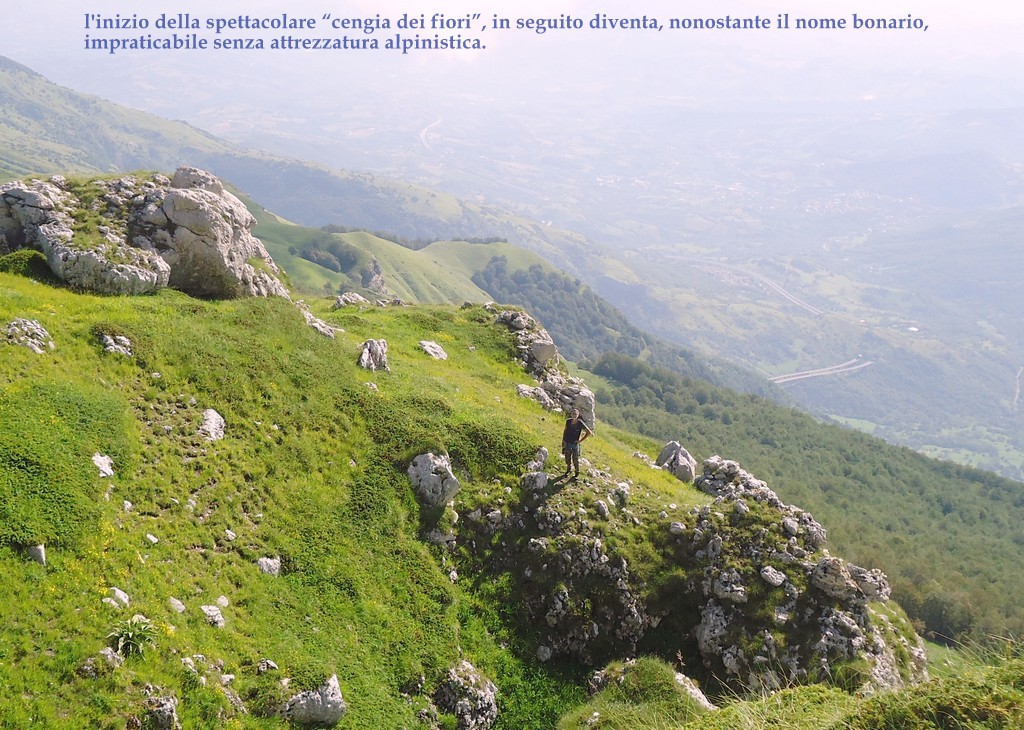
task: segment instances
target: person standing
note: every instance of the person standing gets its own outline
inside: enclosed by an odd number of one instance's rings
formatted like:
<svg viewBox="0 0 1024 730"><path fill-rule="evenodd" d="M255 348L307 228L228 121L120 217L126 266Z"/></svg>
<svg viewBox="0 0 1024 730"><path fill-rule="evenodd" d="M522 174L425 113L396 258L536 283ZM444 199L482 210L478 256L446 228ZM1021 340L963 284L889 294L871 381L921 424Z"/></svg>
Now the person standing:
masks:
<svg viewBox="0 0 1024 730"><path fill-rule="evenodd" d="M562 477L568 476L572 467L575 471L573 479L579 477L580 444L593 433L580 416L579 409L573 409L566 421L562 437L562 450L566 463L566 469Z"/></svg>

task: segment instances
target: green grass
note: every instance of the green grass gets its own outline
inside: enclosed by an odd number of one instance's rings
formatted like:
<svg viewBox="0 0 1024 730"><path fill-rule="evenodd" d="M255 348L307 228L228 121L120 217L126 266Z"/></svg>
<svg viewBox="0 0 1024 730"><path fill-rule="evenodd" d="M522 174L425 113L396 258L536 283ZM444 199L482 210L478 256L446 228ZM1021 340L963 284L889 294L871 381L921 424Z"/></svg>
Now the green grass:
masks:
<svg viewBox="0 0 1024 730"><path fill-rule="evenodd" d="M203 302L172 291L135 299L80 294L10 273L0 273L0 323L22 316L42 322L57 348L42 355L0 343L0 495L3 512L0 563L9 584L0 608L0 728L119 728L144 713L144 686L177 696L185 728L267 728L279 725L257 713L286 699L277 679L291 677L290 692L312 687L336 672L350 710L339 727L417 727L415 715L452 664L466 656L499 685L499 728L577 727L598 711L610 727L676 727L693 718L693 706L677 692L669 666L646 659L624 684L587 703L584 688L590 670L567 660L537 661L537 633L521 614L517 583L508 573L473 572L473 563L421 540L437 516L422 513L404 475L410 457L430 447L450 452L462 487L455 506L464 517L472 507L519 499L517 477L538 446L558 444L562 420L514 394L514 385L528 379L514 360L512 339L483 309L442 306L330 311L330 299L310 301L314 313L344 330L333 341L306 327L299 311L282 299ZM595 467L633 483L630 506L643 522L674 504L680 514L709 498L633 458L634 450L656 453L659 442L602 424L584 454ZM819 727L861 701L820 687L751 703L739 701L705 718L764 716L768 727ZM609 519L593 529L655 592L672 586L659 578L667 556L644 527ZM99 663L94 678L80 671L137 612L152 623L139 652L114 671ZM359 345L369 337L388 339L391 372L370 373L355 366ZM600 495L583 481L550 497L551 507L593 509ZM218 409L228 424L224 440L208 442L197 431L205 408ZM102 352L99 332L122 334L134 343L131 358ZM209 625L198 608L227 597L223 630ZM221 674L234 674L230 687L255 714L238 714L219 687ZM90 460L95 451L112 456L117 475L103 480ZM21 547L41 541L48 546L46 567L27 561ZM450 353L448 361L434 361L418 348L422 339L436 340ZM131 607L118 611L102 602L114 586L128 592ZM283 560L279 577L260 574L255 561L271 555ZM501 536L479 548L481 563L502 551ZM279 672L260 676L255 669L264 656L279 664ZM424 693L406 699L401 693L424 676ZM190 656L207 685L181 665ZM187 605L182 615L168 605L172 596ZM461 576L454 584L447 575L454 562Z"/></svg>
<svg viewBox="0 0 1024 730"><path fill-rule="evenodd" d="M607 686L585 704L563 716L558 726L562 730L593 728L608 730L666 730L679 727L681 723L704 716L708 712L689 696L676 681L674 669L663 661L647 657L637 660L634 666L625 667L619 662L604 669L612 677Z"/></svg>
<svg viewBox="0 0 1024 730"><path fill-rule="evenodd" d="M412 455L431 447L451 453L467 500L518 474L539 445L557 443L562 425L513 391L526 378L511 356L511 338L482 309L400 308L329 312L329 300L313 302L315 312L346 331L332 341L306 327L299 312L283 300L199 301L172 291L131 299L80 294L0 273L0 320L27 317L40 320L55 339L56 349L43 355L4 344L0 370L0 452L4 517L0 562L16 584L0 610L0 718L11 727L29 720L53 727L113 726L142 711L141 685L152 682L182 698L181 716L188 727L214 727L229 706L220 691L191 686L179 658L200 653L236 676L233 689L257 707L276 691L254 672L260 658L271 657L298 688L337 672L350 708L344 727L412 725L414 714L398 690L423 674L429 691L463 650L502 686L503 727L528 727L534 715L552 720L579 698L577 681L499 644L497 623L438 566L442 556L419 539L422 520L403 471ZM130 613L143 613L159 629L154 645L117 671L91 681L75 673ZM354 365L360 343L370 337L387 337L392 372L368 373ZM629 475L640 471L611 435L587 455ZM208 443L197 432L203 409L216 408L228 422L226 439ZM96 332L121 333L133 341L133 358L103 353ZM227 596L226 629L209 627L197 608ZM27 563L19 546L39 542L49 545L47 568ZM120 613L100 602L113 586L128 592L132 606ZM97 450L114 458L116 477L101 480L90 458ZM420 339L435 339L449 351L449 361L434 361L418 348ZM277 555L285 565L279 578L260 575L255 560ZM167 604L173 596L189 607L179 616ZM240 727L261 727L258 718L236 717ZM661 489L679 489L657 473Z"/></svg>

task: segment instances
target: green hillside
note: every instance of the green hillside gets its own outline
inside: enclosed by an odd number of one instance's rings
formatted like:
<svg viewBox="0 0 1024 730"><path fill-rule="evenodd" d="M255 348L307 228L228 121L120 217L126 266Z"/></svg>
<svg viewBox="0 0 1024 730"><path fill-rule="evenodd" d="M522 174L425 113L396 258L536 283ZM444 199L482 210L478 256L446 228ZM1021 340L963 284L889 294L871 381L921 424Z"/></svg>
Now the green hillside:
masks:
<svg viewBox="0 0 1024 730"><path fill-rule="evenodd" d="M299 291L312 294L331 294L354 290L372 300L397 296L408 303L450 303L496 301L523 307L544 323L567 358L574 361L607 353L629 354L687 376L700 378L722 386L789 402L785 393L759 376L720 359L704 356L644 332L630 323L621 312L579 280L560 271L533 252L506 242L474 243L463 241L438 241L414 248L363 231L331 232L331 226L313 230L284 220L251 201L246 204L260 222L255 230L275 260L289 272L290 282ZM386 293L366 288L374 260L381 273Z"/></svg>
<svg viewBox="0 0 1024 730"><path fill-rule="evenodd" d="M539 629L528 621L517 567L508 573L509 546L527 539L510 527L496 533L472 515L496 507L500 520L513 520L527 500L518 477L539 445L556 446L561 422L513 390L528 377L513 358L514 339L481 307L419 306L328 311L330 299L312 301L314 312L344 330L329 340L305 325L299 311L284 300L200 301L169 290L146 298L103 297L72 292L14 273L0 273L0 322L31 318L45 326L56 346L41 353L5 343L0 366L0 560L10 587L0 612L0 724L4 727L111 728L151 721L151 697L174 696L183 727L276 727L281 723L264 715L291 695L336 674L348 707L339 727L428 727L435 711L442 727L456 727L454 716L429 707L452 664L467 658L499 687L498 728L576 727L571 711L584 706L589 668L566 657L545 664L537 659ZM676 600L679 569L670 546L651 541L663 511L705 506L711 498L634 458L636 449L654 454L662 442L603 424L585 454L595 469L579 482L545 494L552 515L594 511L603 480L632 485L628 515L595 524L609 552L627 561L656 606ZM657 727L694 718L702 710L680 696L667 697L664 676L680 644L660 643L685 617L685 602L643 648L659 656L608 702L635 706L630 723L601 727ZM463 487L456 498L458 550L445 550L423 539L450 518L420 507L404 472L412 457L427 450L448 452ZM826 713L844 722L871 707L849 694L839 705L830 694L807 690L799 714L790 706L779 716L811 728ZM362 341L386 337L391 371L366 372L354 364ZM207 441L198 428L210 407L225 418L225 438ZM133 343L131 356L103 352L98 335L125 336ZM126 662L115 670L96 657L100 649L119 640ZM30 258L19 252L4 258L3 270L30 273ZM443 344L450 359L432 360L418 348L424 338ZM766 531L755 518L734 533L738 545ZM220 605L226 626L217 629L198 608ZM46 567L29 560L24 546L46 544ZM1004 691L995 704L1018 717L1020 701ZM280 558L280 575L264 574L256 563L272 555ZM99 477L93 455L111 457L114 476ZM727 694L714 698L741 713L744 702ZM1012 674L988 681L994 691L1017 682ZM125 592L129 608L111 606L114 587ZM607 599L594 583L594 611ZM615 644L602 645L602 658L615 658ZM264 658L280 668L261 674Z"/></svg>

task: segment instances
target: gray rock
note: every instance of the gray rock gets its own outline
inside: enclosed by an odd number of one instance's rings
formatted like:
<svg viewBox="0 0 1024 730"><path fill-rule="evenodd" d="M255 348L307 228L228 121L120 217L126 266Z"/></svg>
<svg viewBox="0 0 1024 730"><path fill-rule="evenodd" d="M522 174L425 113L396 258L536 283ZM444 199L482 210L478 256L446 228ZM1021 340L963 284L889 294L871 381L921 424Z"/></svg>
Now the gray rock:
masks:
<svg viewBox="0 0 1024 730"><path fill-rule="evenodd" d="M264 674L273 671L277 671L279 668L275 662L267 658L262 658L257 666L257 674Z"/></svg>
<svg viewBox="0 0 1024 730"><path fill-rule="evenodd" d="M545 410L552 411L560 408L559 404L549 395L547 391L538 386L529 386L524 384L516 385L517 394L521 397L530 398L538 402Z"/></svg>
<svg viewBox="0 0 1024 730"><path fill-rule="evenodd" d="M105 352L131 357L133 354L131 341L126 336L118 335L100 334L98 338Z"/></svg>
<svg viewBox="0 0 1024 730"><path fill-rule="evenodd" d="M436 342L424 340L419 342L419 347L427 354L431 357L437 360L448 360L448 355L444 349L438 344Z"/></svg>
<svg viewBox="0 0 1024 730"><path fill-rule="evenodd" d="M281 717L298 725L308 727L333 727L341 720L347 709L336 675L332 675L322 686L316 689L299 693L280 706L278 713Z"/></svg>
<svg viewBox="0 0 1024 730"><path fill-rule="evenodd" d="M415 457L408 468L407 474L417 494L426 507L434 509L439 508L448 503L454 496L460 488L460 484L452 472L450 460L447 455L438 456L432 453L427 453Z"/></svg>
<svg viewBox="0 0 1024 730"><path fill-rule="evenodd" d="M675 673L675 682L685 691L688 696L692 699L700 706L706 710L713 711L718 709L714 704L709 701L694 680L681 673Z"/></svg>
<svg viewBox="0 0 1024 730"><path fill-rule="evenodd" d="M99 471L99 476L102 478L110 477L114 476L113 463L112 459L108 456L103 455L99 453L95 453L92 457L92 461Z"/></svg>
<svg viewBox="0 0 1024 730"><path fill-rule="evenodd" d="M199 428L199 433L207 440L212 442L223 439L225 435L225 428L226 424L224 419L215 409L205 409L202 414L203 418L202 422Z"/></svg>
<svg viewBox="0 0 1024 730"><path fill-rule="evenodd" d="M218 297L288 295L276 274L280 273L260 241L250 234L255 221L242 204L213 175L191 168L178 168L173 181L158 175L144 182L132 177L93 181L99 193L91 209L103 219L94 236L82 241L75 231L73 214L82 204L57 177L48 182L10 183L0 187L0 239L42 251L55 275L75 287L103 293L127 295L149 293L170 285L197 296Z"/></svg>
<svg viewBox="0 0 1024 730"><path fill-rule="evenodd" d="M851 577L869 601L888 601L891 596L891 588L886 576L881 570L875 569L870 570L851 564L847 564L847 570Z"/></svg>
<svg viewBox="0 0 1024 730"><path fill-rule="evenodd" d="M656 465L668 471L682 481L689 483L694 481L697 471L697 463L693 456L677 441L669 441L662 449L655 461Z"/></svg>
<svg viewBox="0 0 1024 730"><path fill-rule="evenodd" d="M186 608L185 604L178 599L173 597L168 599L169 605L172 610L180 614L185 612Z"/></svg>
<svg viewBox="0 0 1024 730"><path fill-rule="evenodd" d="M173 695L164 697L150 697L145 700L145 706L147 710L145 727L155 730L181 730L181 724L176 713L178 701Z"/></svg>
<svg viewBox="0 0 1024 730"><path fill-rule="evenodd" d="M822 557L814 567L809 576L810 584L833 598L847 601L863 596L863 592L851 576L844 561L836 557Z"/></svg>
<svg viewBox="0 0 1024 730"><path fill-rule="evenodd" d="M6 325L6 339L8 344L26 347L37 354L42 354L49 350L53 350L55 345L49 333L38 321L21 318L17 318Z"/></svg>
<svg viewBox="0 0 1024 730"><path fill-rule="evenodd" d="M390 372L390 369L387 357L387 352L388 346L386 340L382 339L377 340L373 339L369 339L363 343L361 353L356 363L361 367L373 371L381 370Z"/></svg>
<svg viewBox="0 0 1024 730"><path fill-rule="evenodd" d="M45 545L40 544L38 545L30 546L26 549L26 553L31 560L45 567L46 565L46 554Z"/></svg>
<svg viewBox="0 0 1024 730"><path fill-rule="evenodd" d="M526 469L527 472L535 472L543 470L549 458L549 450L545 447L540 447L532 460L527 464Z"/></svg>
<svg viewBox="0 0 1024 730"><path fill-rule="evenodd" d="M307 325L312 328L320 334L331 339L335 338L337 332L342 332L341 328L337 328L318 318L309 311L302 310L302 314Z"/></svg>
<svg viewBox="0 0 1024 730"><path fill-rule="evenodd" d="M280 574L281 566L281 557L262 557L257 560L257 565L261 573L273 576L277 576Z"/></svg>
<svg viewBox="0 0 1024 730"><path fill-rule="evenodd" d="M539 661L544 662L549 661L552 657L553 653L551 648L544 645L539 645L536 651L536 655Z"/></svg>
<svg viewBox="0 0 1024 730"><path fill-rule="evenodd" d="M765 566L760 570L760 575L765 582L775 587L781 586L786 580L786 574L771 566Z"/></svg>
<svg viewBox="0 0 1024 730"><path fill-rule="evenodd" d="M116 587L111 587L109 590L111 598L121 607L128 607L130 603L130 599L127 593Z"/></svg>
<svg viewBox="0 0 1024 730"><path fill-rule="evenodd" d="M493 726L497 719L498 712L497 701L497 688L494 683L482 676L470 662L463 660L455 667L449 670L434 696L435 703L442 711L455 714L458 730L485 730Z"/></svg>
<svg viewBox="0 0 1024 730"><path fill-rule="evenodd" d="M209 623L218 628L223 628L226 624L223 614L218 606L203 605L200 608Z"/></svg>
<svg viewBox="0 0 1024 730"><path fill-rule="evenodd" d="M669 532L674 535L684 535L686 531L685 523L674 521L669 526ZM667 516L667 513L661 513L664 514Z"/></svg>
<svg viewBox="0 0 1024 730"><path fill-rule="evenodd" d="M339 309L349 305L370 305L371 303L368 299L354 292L346 292L337 297L332 308L333 309Z"/></svg>
<svg viewBox="0 0 1024 730"><path fill-rule="evenodd" d="M98 656L109 666L116 669L122 665L125 659L111 647L105 647L98 652Z"/></svg>
<svg viewBox="0 0 1024 730"><path fill-rule="evenodd" d="M270 257L262 243L250 233L256 221L239 199L227 191L216 177L195 168L181 166L175 173L170 189L159 191L147 197L143 204L158 205L159 211L149 209L145 216L146 221L167 219L161 234L150 240L170 267L169 286L197 296L220 298L275 295L288 298L287 292L277 277L279 270Z"/></svg>
<svg viewBox="0 0 1024 730"><path fill-rule="evenodd" d="M544 490L548 486L549 478L547 473L542 471L528 472L522 475L520 479L520 484L523 490L533 492Z"/></svg>

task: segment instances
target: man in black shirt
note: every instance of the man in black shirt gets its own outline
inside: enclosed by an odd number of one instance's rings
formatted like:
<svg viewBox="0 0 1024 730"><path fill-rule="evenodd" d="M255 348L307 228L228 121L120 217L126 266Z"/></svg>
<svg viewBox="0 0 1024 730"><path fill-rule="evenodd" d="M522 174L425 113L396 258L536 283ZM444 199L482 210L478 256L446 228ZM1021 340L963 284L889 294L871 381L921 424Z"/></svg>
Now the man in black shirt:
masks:
<svg viewBox="0 0 1024 730"><path fill-rule="evenodd" d="M572 409L570 418L566 420L562 438L562 451L566 461L566 470L562 477L569 476L570 467L574 467L575 471L574 478L578 478L579 470L580 444L593 433L580 417L579 409Z"/></svg>

